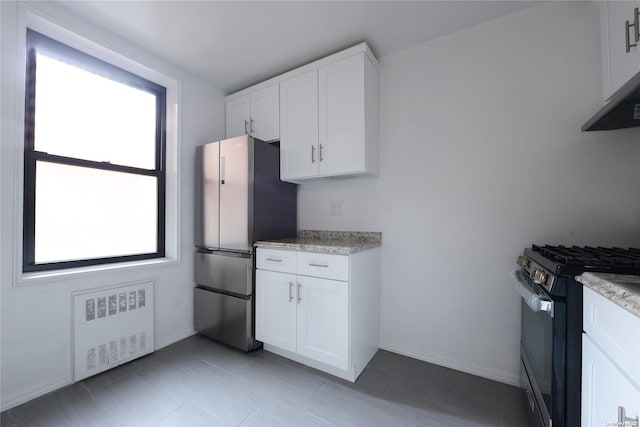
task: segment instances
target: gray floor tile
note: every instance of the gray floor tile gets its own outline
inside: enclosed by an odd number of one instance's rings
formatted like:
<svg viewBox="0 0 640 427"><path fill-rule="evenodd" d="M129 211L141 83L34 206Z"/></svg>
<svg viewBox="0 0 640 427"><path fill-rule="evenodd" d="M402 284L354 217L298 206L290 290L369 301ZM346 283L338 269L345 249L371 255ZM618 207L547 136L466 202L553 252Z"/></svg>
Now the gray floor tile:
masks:
<svg viewBox="0 0 640 427"><path fill-rule="evenodd" d="M201 427L207 427L230 426L235 424L226 423L194 403L187 403L169 414L153 424L153 427L174 427L178 426Z"/></svg>
<svg viewBox="0 0 640 427"><path fill-rule="evenodd" d="M321 418L325 419L336 425L343 426L412 426L415 422L416 416L407 406L395 404L387 401L382 398L373 396L365 392L333 382L327 382L315 393L312 399L307 402L306 409Z"/></svg>
<svg viewBox="0 0 640 427"><path fill-rule="evenodd" d="M524 401L520 389L384 351L379 351L355 384L348 382L262 350L246 354L217 343L205 337L193 336L142 358L39 398L0 414L0 424L4 427L37 426L163 427L202 426L321 426L520 427L526 425Z"/></svg>
<svg viewBox="0 0 640 427"><path fill-rule="evenodd" d="M328 421L319 417L315 414L304 409L299 404L282 401L270 400L248 417L239 425L242 427L271 427L294 426L327 427L335 425Z"/></svg>
<svg viewBox="0 0 640 427"><path fill-rule="evenodd" d="M250 386L255 393L267 399L278 396L289 402L304 401L310 398L327 379L312 372L305 370L303 366L280 357L275 358L269 357L258 358L245 370L236 372L237 376L246 386Z"/></svg>

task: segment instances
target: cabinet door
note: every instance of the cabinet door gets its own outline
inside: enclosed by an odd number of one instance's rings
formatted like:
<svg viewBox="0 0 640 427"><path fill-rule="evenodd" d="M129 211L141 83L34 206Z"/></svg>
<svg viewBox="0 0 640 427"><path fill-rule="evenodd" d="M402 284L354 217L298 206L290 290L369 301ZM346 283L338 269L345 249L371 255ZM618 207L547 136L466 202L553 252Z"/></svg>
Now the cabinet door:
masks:
<svg viewBox="0 0 640 427"><path fill-rule="evenodd" d="M365 85L364 54L353 56L321 68L318 73L319 79L319 175L324 176L338 175L365 172Z"/></svg>
<svg viewBox="0 0 640 427"><path fill-rule="evenodd" d="M271 141L280 139L279 126L279 85L275 84L266 88L257 91L250 94L251 114L250 128L252 136L263 141Z"/></svg>
<svg viewBox="0 0 640 427"><path fill-rule="evenodd" d="M635 21L634 8L640 8L640 1L612 1L603 6L603 15L601 19L602 33L604 92L605 99L609 98L612 94L631 78L640 71L640 41L636 47L631 47L629 52L627 52L626 30L625 23L628 19L632 25ZM635 27L628 29L630 44L635 44Z"/></svg>
<svg viewBox="0 0 640 427"><path fill-rule="evenodd" d="M618 419L618 406L624 407L627 417L635 419L640 415L640 391L630 381L593 342L588 334L583 334L582 395L582 427L600 427L608 425L636 425Z"/></svg>
<svg viewBox="0 0 640 427"><path fill-rule="evenodd" d="M298 316L297 353L344 370L348 368L348 283L310 277L298 276Z"/></svg>
<svg viewBox="0 0 640 427"><path fill-rule="evenodd" d="M292 352L296 351L296 289L296 275L260 270L256 270L256 338L260 341Z"/></svg>
<svg viewBox="0 0 640 427"><path fill-rule="evenodd" d="M315 177L318 173L318 92L317 69L284 81L280 83L280 134L281 176L282 180Z"/></svg>
<svg viewBox="0 0 640 427"><path fill-rule="evenodd" d="M231 138L243 135L249 132L250 108L250 95L246 95L239 98L226 102L226 137Z"/></svg>

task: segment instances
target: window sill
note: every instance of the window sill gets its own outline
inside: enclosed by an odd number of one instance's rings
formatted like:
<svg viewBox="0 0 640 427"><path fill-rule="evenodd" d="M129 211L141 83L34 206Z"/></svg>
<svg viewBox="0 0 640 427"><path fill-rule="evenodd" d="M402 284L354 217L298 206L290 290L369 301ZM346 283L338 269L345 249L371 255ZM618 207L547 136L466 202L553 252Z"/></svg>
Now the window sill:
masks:
<svg viewBox="0 0 640 427"><path fill-rule="evenodd" d="M175 258L164 257L155 259L108 264L51 271L23 273L18 273L14 286L22 286L34 284L47 283L63 280L75 279L94 276L107 273L119 273L125 271L132 271L153 268L163 268L179 264L179 259Z"/></svg>

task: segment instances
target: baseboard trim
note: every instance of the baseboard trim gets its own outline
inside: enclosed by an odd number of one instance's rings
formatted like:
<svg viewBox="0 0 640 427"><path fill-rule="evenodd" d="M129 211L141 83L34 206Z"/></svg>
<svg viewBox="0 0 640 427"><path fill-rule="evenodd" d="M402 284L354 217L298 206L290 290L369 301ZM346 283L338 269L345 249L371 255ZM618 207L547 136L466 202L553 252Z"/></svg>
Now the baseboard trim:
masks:
<svg viewBox="0 0 640 427"><path fill-rule="evenodd" d="M26 392L10 398L6 401L3 400L0 406L0 411L4 411L10 409L51 392L73 383L71 376L69 376L46 385L35 388Z"/></svg>
<svg viewBox="0 0 640 427"><path fill-rule="evenodd" d="M163 338L163 339L156 341L155 349L156 351L162 348L189 337L196 334L196 331L193 329L188 329L183 331L182 331L171 336Z"/></svg>
<svg viewBox="0 0 640 427"><path fill-rule="evenodd" d="M501 371L495 371L476 365L471 365L463 363L459 363L450 359L428 354L417 353L408 349L390 344L381 343L381 349L419 360L445 367L503 383L519 387L520 383L519 376L513 376Z"/></svg>

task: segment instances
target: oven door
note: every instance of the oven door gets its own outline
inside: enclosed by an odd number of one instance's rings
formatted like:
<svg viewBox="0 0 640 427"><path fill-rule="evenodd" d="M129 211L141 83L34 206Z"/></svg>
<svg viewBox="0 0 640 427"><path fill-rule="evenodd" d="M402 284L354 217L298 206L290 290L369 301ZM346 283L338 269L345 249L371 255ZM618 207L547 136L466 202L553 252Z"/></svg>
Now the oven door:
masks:
<svg viewBox="0 0 640 427"><path fill-rule="evenodd" d="M553 372L553 368L554 301L542 288L531 281L525 271L515 271L515 284L516 290L522 298L521 333L521 361L524 366L530 386L529 392L535 400L535 405L530 405L537 410L532 410L537 425L540 420L545 427L551 427Z"/></svg>

